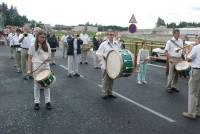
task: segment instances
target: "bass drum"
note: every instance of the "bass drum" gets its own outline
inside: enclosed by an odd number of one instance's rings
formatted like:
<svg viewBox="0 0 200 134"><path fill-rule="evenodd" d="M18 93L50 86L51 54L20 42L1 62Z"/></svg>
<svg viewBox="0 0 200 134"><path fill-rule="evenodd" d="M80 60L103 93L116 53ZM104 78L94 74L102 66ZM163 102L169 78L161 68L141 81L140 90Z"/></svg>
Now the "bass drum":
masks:
<svg viewBox="0 0 200 134"><path fill-rule="evenodd" d="M107 59L106 62L106 69L107 73L111 79L115 79L119 77L125 77L130 76L133 72L134 66L133 66L134 64L133 59L134 59L132 54L129 50L125 50L115 51L113 50L109 52L106 59Z"/></svg>

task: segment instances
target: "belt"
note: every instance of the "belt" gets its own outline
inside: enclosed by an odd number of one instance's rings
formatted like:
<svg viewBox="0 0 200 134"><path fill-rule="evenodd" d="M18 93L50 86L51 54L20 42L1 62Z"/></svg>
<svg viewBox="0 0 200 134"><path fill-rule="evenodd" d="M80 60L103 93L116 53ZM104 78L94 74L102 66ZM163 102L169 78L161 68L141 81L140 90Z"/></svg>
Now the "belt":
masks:
<svg viewBox="0 0 200 134"><path fill-rule="evenodd" d="M28 50L28 48L26 48L20 47L23 49Z"/></svg>
<svg viewBox="0 0 200 134"><path fill-rule="evenodd" d="M200 69L200 68L191 68L194 69Z"/></svg>

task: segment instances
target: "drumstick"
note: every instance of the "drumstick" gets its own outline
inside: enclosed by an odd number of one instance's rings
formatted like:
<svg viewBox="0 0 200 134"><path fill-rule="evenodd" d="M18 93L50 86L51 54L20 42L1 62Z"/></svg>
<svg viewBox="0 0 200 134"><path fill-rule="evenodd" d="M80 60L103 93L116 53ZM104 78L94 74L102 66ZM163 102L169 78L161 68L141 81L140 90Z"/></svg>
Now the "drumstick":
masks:
<svg viewBox="0 0 200 134"><path fill-rule="evenodd" d="M41 66L38 66L35 70L30 72L31 73L26 75L26 76L30 76L29 75L34 73L35 72L44 64L46 63L44 62L46 62L50 59L47 59L43 61L40 65Z"/></svg>

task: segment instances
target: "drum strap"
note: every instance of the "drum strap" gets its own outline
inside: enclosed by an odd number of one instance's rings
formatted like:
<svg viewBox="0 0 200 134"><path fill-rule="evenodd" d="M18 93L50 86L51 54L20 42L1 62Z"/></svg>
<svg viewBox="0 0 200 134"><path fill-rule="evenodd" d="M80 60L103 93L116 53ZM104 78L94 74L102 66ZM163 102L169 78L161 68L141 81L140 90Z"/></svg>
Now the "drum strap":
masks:
<svg viewBox="0 0 200 134"><path fill-rule="evenodd" d="M32 74L38 70L44 63L45 65L45 62L49 59L47 59L41 63L35 70L33 70L30 74ZM29 74L27 75L28 77L29 75Z"/></svg>
<svg viewBox="0 0 200 134"><path fill-rule="evenodd" d="M183 47L181 47L173 40L171 40L172 43L179 48L183 49L181 48Z"/></svg>

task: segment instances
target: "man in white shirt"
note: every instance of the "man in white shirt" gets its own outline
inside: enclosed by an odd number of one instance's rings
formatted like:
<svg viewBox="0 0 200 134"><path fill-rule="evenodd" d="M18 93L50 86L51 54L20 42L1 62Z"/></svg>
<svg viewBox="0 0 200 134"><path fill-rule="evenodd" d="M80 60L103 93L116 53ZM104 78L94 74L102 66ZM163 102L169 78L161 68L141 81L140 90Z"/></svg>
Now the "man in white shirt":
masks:
<svg viewBox="0 0 200 134"><path fill-rule="evenodd" d="M15 56L16 66L18 74L21 70L21 50L19 40L19 35L21 34L21 30L19 29L17 29L15 35L12 39L10 43L10 45L15 46L17 46L13 48L17 49L14 51L16 51Z"/></svg>
<svg viewBox="0 0 200 134"><path fill-rule="evenodd" d="M14 44L11 43L12 40L15 35L15 28L13 27L11 27L11 29L10 33L9 33L7 38L10 46L10 58L13 59L14 59L15 55L14 57L16 50Z"/></svg>
<svg viewBox="0 0 200 134"><path fill-rule="evenodd" d="M32 43L32 38L34 38L34 36L33 35L29 33L30 29L29 27L25 26L23 28L23 32L25 33L21 34L20 33L19 39L19 43L21 43L21 49L22 47L21 52L21 68L24 81L25 80L29 79L27 77L27 70L28 54L28 50L30 47Z"/></svg>
<svg viewBox="0 0 200 134"><path fill-rule="evenodd" d="M106 71L105 64L107 63L105 63L107 55L111 50L116 50L116 51L120 50L120 47L118 43L116 42L114 42L114 32L110 30L109 29L108 36L108 40L105 41L101 43L101 44L98 49L96 53L99 58L101 61L101 68L103 73L102 88L102 99L107 99L108 97L112 98L116 98L117 97L112 94L113 82L114 80L109 77Z"/></svg>
<svg viewBox="0 0 200 134"><path fill-rule="evenodd" d="M63 57L64 59L67 55L66 53L67 51L67 36L68 38L67 33L66 31L63 36L62 36L60 41L63 48Z"/></svg>
<svg viewBox="0 0 200 134"><path fill-rule="evenodd" d="M167 59L169 59L169 72L167 82L167 91L168 93L172 93L173 91L178 92L180 91L176 88L176 86L178 78L178 73L175 69L175 65L179 62L181 61L182 51L183 50L179 50L177 49L183 48L183 43L182 39L178 38L180 37L180 31L177 29L176 28L173 32L173 36L172 39L167 41L165 49L166 53Z"/></svg>
<svg viewBox="0 0 200 134"><path fill-rule="evenodd" d="M197 38L197 41L198 45L195 45L192 49L188 56L187 55L187 59L191 64L191 74L190 79L188 83L188 89L189 87L188 96L188 112L183 112L182 115L187 118L192 119L196 119L197 115L198 116L200 117L200 34Z"/></svg>
<svg viewBox="0 0 200 134"><path fill-rule="evenodd" d="M87 59L87 54L89 47L89 37L87 33L86 34L86 30L85 29L81 35L80 33L80 38L83 42L82 48L81 51L82 49L81 55L81 59L80 64L88 64Z"/></svg>

